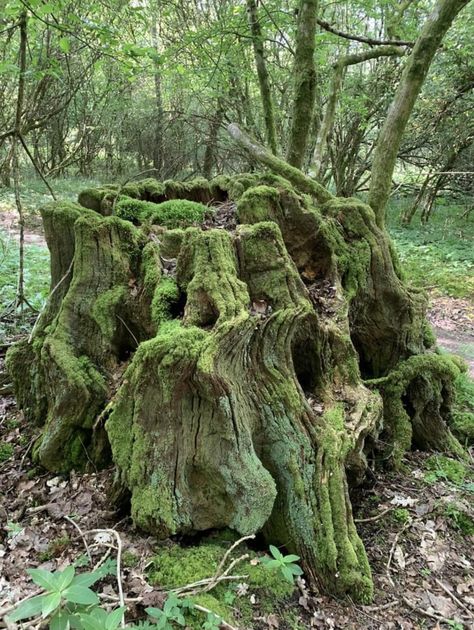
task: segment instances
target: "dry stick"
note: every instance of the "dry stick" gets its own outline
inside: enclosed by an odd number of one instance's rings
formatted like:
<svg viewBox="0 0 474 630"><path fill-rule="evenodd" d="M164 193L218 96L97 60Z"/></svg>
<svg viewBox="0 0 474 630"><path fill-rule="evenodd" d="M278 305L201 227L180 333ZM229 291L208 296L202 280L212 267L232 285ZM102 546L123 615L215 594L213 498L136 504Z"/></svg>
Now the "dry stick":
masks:
<svg viewBox="0 0 474 630"><path fill-rule="evenodd" d="M359 519L354 519L355 524L356 523L362 523L373 522L378 520L391 511L395 508L389 507L377 515L371 517Z"/></svg>
<svg viewBox="0 0 474 630"><path fill-rule="evenodd" d="M234 543L228 550L224 555L220 563L219 564L215 574L216 577L220 575L222 569L227 559L233 550L242 543L247 540L251 540L255 539L255 535L250 535L241 538Z"/></svg>
<svg viewBox="0 0 474 630"><path fill-rule="evenodd" d="M212 611L198 604L193 604L193 607L198 610L207 614L212 614L219 618L219 624L225 628L229 630L237 630L239 629L234 626L233 626L217 615Z"/></svg>
<svg viewBox="0 0 474 630"><path fill-rule="evenodd" d="M435 576L435 581L449 596L454 602L460 606L465 610L466 610L469 615L470 618L473 618L473 614L471 610L460 600L437 578Z"/></svg>
<svg viewBox="0 0 474 630"><path fill-rule="evenodd" d="M411 608L415 611L423 615L436 620L442 621L449 624L451 620L443 616L438 614L432 613L422 608L417 606L407 598L404 596L402 596L402 600Z"/></svg>
<svg viewBox="0 0 474 630"><path fill-rule="evenodd" d="M92 567L92 558L90 550L85 536L79 525L72 519L68 516L64 514L63 518L73 525L79 533L85 547L88 558L91 565Z"/></svg>
<svg viewBox="0 0 474 630"><path fill-rule="evenodd" d="M52 188L36 162L27 145L22 135L18 131L18 137L26 153L33 165L36 171L48 189L52 197L55 201L58 200Z"/></svg>
<svg viewBox="0 0 474 630"><path fill-rule="evenodd" d="M409 520L396 535L391 548L388 561L386 567L386 574L388 579L393 586L395 586L390 574L390 566L392 561L396 546L401 535L408 527L412 525L413 520Z"/></svg>
<svg viewBox="0 0 474 630"><path fill-rule="evenodd" d="M125 606L123 590L121 576L121 564L122 546L122 542L120 536L116 530L112 529L93 529L85 532L86 535L89 534L107 533L114 536L117 542L117 581L119 594L119 598L120 606L123 607ZM121 627L124 628L125 624L124 615L122 615L121 622Z"/></svg>

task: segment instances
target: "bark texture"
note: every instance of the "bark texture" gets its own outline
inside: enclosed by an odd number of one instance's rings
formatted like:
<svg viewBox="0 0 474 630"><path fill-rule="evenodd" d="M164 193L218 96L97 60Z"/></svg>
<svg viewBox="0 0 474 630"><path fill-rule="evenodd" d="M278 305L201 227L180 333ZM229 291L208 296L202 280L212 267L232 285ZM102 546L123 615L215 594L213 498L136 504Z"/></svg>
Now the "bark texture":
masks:
<svg viewBox="0 0 474 630"><path fill-rule="evenodd" d="M82 205L64 202L47 205L41 210L52 261L52 294L30 340L19 343L6 355L19 403L28 418L42 428L33 457L49 470L66 471L114 460L118 486L128 494L134 523L159 537L229 527L244 535L262 530L267 539L299 554L308 579L333 593L366 602L372 598L372 581L365 550L354 525L348 487L361 481L374 450L396 466L410 444L462 452L449 429L452 381L461 369L448 358L436 355L424 316L425 298L405 288L387 234L377 226L372 209L355 199L326 198L320 204L308 192L309 180L286 165L294 183L276 174L251 174L182 183L147 180L116 189L112 187L81 194Z"/></svg>

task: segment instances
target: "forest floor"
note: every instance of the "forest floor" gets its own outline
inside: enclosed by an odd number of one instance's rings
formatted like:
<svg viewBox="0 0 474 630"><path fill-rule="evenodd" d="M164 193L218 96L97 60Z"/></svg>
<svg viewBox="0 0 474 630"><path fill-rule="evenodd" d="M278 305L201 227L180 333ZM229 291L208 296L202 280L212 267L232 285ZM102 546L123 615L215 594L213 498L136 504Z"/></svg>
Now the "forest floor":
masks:
<svg viewBox="0 0 474 630"><path fill-rule="evenodd" d="M374 575L375 597L372 606L357 606L350 601L337 601L323 594L310 593L302 580L295 587L291 596L274 581L274 588L242 579L225 587L218 585L214 591L220 612L240 630L302 630L306 628L380 628L408 630L414 628L474 628L474 516L473 511L474 467L439 455L410 453L401 472L376 472L369 486L358 490L353 497L357 526L367 550ZM119 534L122 547L121 580L131 619L144 618L144 607L160 605L164 599L163 586L156 577L156 568L167 563L177 542L185 543L181 584L210 576L217 568L202 562L204 551L200 552L200 570L191 556L199 543L198 550L215 549L216 534L196 541L169 541L163 544L135 529L125 513L116 512L106 500L114 471L108 470L84 475L58 476L35 468L30 459L36 429L26 424L6 386L0 399L0 620L12 603L37 592L25 570L37 566L54 571L72 563L80 567L88 564L80 531L112 528ZM474 260L464 228L448 237L441 221L421 237L418 231L392 232L411 281L428 287L431 293L429 317L443 349L462 355L474 377ZM26 293L35 307L40 308L48 292L48 254L38 216L27 208L26 233ZM16 246L18 230L11 197L0 198L0 312L15 295ZM20 325L0 322L0 378L4 370L4 354L9 343L27 331L35 317L25 318ZM93 565L114 557L110 533L97 534L89 545ZM98 584L102 601L117 605L117 578L111 575ZM257 565L267 549L259 539L249 548ZM230 543L220 540L223 554ZM31 208L40 200L32 193ZM246 550L238 548L235 557Z"/></svg>

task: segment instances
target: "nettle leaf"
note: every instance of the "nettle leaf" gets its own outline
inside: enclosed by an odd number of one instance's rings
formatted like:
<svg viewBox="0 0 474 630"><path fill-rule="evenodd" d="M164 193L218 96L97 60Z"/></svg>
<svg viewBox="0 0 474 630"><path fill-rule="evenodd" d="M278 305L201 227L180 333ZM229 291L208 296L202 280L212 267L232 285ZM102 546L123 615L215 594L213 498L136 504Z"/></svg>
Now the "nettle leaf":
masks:
<svg viewBox="0 0 474 630"><path fill-rule="evenodd" d="M70 585L64 592L63 590L63 595L68 602L85 605L97 604L99 600L98 596L90 589L84 586L80 585Z"/></svg>
<svg viewBox="0 0 474 630"><path fill-rule="evenodd" d="M42 606L42 617L47 618L51 613L57 609L61 602L61 594L58 590L58 592L54 592L43 597Z"/></svg>
<svg viewBox="0 0 474 630"><path fill-rule="evenodd" d="M9 621L15 622L24 619L36 616L41 613L43 604L43 599L47 596L43 595L39 595L25 601L18 606L8 617Z"/></svg>

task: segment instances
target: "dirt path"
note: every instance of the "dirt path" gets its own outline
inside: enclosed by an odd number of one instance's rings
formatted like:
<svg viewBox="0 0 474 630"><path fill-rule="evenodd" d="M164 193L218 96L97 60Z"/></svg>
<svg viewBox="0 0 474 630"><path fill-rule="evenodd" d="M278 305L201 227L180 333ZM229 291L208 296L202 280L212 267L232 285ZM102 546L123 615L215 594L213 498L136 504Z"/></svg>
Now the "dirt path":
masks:
<svg viewBox="0 0 474 630"><path fill-rule="evenodd" d="M456 354L462 357L468 363L470 376L474 379L474 303L466 299L452 298L445 296L443 297L432 297L430 310L428 316L436 334L439 346L448 352Z"/></svg>

